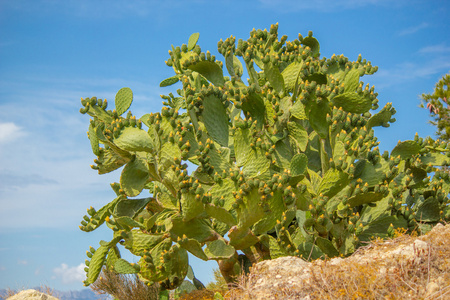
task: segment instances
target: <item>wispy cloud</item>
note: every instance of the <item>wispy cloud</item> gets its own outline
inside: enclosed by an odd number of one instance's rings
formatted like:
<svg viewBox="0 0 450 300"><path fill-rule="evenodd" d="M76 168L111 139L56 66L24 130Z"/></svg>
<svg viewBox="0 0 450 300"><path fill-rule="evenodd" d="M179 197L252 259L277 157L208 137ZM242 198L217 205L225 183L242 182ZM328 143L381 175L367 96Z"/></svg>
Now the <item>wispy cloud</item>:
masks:
<svg viewBox="0 0 450 300"><path fill-rule="evenodd" d="M36 268L34 272L34 275L38 276L39 275L42 273L43 267L41 266L37 268Z"/></svg>
<svg viewBox="0 0 450 300"><path fill-rule="evenodd" d="M409 27L402 30L397 34L400 36L410 35L415 33L430 26L428 23L424 22L422 22L422 23L415 26Z"/></svg>
<svg viewBox="0 0 450 300"><path fill-rule="evenodd" d="M28 263L28 261L26 260L20 260L20 259L16 262L20 265L27 265Z"/></svg>
<svg viewBox="0 0 450 300"><path fill-rule="evenodd" d="M433 60L433 61L428 62L421 64L407 62L395 65L394 67L387 69L382 69L376 73L375 77L378 82L376 85L378 87L382 87L391 86L402 83L428 77L432 75L439 74L445 74L450 68L450 61Z"/></svg>
<svg viewBox="0 0 450 300"><path fill-rule="evenodd" d="M84 272L85 265L82 263L77 266L71 267L64 263L63 262L60 266L53 269L53 273L56 275L51 278L56 279L58 279L57 278L61 280L63 284L81 283L85 278L85 270Z"/></svg>
<svg viewBox="0 0 450 300"><path fill-rule="evenodd" d="M31 185L41 185L58 184L57 180L51 178L47 178L41 175L36 173L18 174L13 170L0 170L0 180L1 184L0 187L0 191L4 191L14 189L20 189L28 187Z"/></svg>
<svg viewBox="0 0 450 300"><path fill-rule="evenodd" d="M423 54L437 54L450 53L450 47L443 44L438 44L440 45L436 45L428 46L424 47L419 50L418 53Z"/></svg>
<svg viewBox="0 0 450 300"><path fill-rule="evenodd" d="M14 140L24 136L26 134L25 133L22 128L18 126L12 122L8 122L6 123L0 123L0 144L10 142Z"/></svg>
<svg viewBox="0 0 450 300"><path fill-rule="evenodd" d="M377 87L391 86L402 83L425 78L436 75L440 76L450 71L450 48L444 44L439 44L437 45L424 46L415 52L411 53L422 58L412 61L405 61L388 68L383 68L378 71L375 76L377 82Z"/></svg>

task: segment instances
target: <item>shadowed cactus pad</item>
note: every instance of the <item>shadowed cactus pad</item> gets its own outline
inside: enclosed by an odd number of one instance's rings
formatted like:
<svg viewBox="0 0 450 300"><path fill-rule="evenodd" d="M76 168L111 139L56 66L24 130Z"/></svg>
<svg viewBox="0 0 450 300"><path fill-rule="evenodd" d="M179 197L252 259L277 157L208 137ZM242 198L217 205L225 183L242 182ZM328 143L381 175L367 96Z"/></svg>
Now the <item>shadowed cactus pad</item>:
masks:
<svg viewBox="0 0 450 300"><path fill-rule="evenodd" d="M310 259L348 255L373 236L388 237L399 227L425 232L438 222L450 219L449 198L450 182L448 173L439 170L449 162L448 144L417 137L413 140L401 142L389 153L380 154L373 127L379 126L388 127L395 112L389 102L379 112L375 88L361 82L378 69L360 56L353 62L343 55L321 58L319 43L311 32L292 41L278 35L278 25L272 25L270 30L253 30L246 41L231 37L218 43L218 50L225 58L224 64L197 45L199 34L192 35L187 45L171 48L166 64L174 69L175 75L161 82L161 86L176 85L178 95L162 96L164 106L160 113L149 113L137 119L129 110L133 95L128 87L117 92L115 110L107 110L107 101L94 98L82 99L81 112L92 116L88 133L95 159L92 168L103 174L123 167L118 182L111 185L118 197L97 211L91 207L81 224L81 230L92 231L104 223L114 232L110 242L102 242L99 250L88 252L86 285L94 283L103 265L122 273L136 273L146 282L159 282L163 288L174 289L182 283L188 271L188 252L203 260L216 260L225 279L231 284L242 270L259 261L289 255ZM120 258L121 246L140 258L138 265L133 265ZM244 70L249 78L244 80Z"/></svg>

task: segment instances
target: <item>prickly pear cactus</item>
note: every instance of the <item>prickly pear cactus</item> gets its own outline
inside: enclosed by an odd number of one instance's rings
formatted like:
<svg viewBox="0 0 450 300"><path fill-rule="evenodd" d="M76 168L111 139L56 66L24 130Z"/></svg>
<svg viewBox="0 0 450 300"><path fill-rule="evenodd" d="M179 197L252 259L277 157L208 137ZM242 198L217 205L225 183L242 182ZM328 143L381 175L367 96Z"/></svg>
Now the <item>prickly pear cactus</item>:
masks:
<svg viewBox="0 0 450 300"><path fill-rule="evenodd" d="M199 34L192 34L187 45L172 48L166 64L174 69L175 75L161 82L161 86L178 85L177 95L162 96L164 106L160 113L153 113L137 118L128 111L134 96L128 87L117 92L114 111L108 110L106 100L91 98L82 99L82 112L92 116L88 133L95 159L92 168L103 174L122 168L119 182L111 185L118 197L97 211L91 207L82 222L81 230L93 231L104 223L114 232L111 242L101 241L99 249L88 251L86 286L95 281L103 265L120 273L138 273L142 281L159 282L164 289L174 289L182 283L188 271L188 252L203 260L216 260L225 279L230 282L243 270L258 261L289 255L312 259L352 254L363 242L375 237L389 237L397 227L425 232L438 222L450 219L449 199L450 185L449 174L439 170L450 161L447 144L422 138L401 142L390 152L380 153L373 128L377 126L390 127L395 111L390 102L378 111L378 99L373 87L364 84L360 79L376 72L377 68L360 56L352 62L342 55L329 58L320 58L320 45L312 33L287 42L287 36L278 37L278 25L272 25L270 30L252 30L249 40L236 40L232 37L218 43L218 52L224 56L224 64L208 51L204 53L197 44ZM138 264L131 264L120 258L121 246L140 258ZM246 83L243 79L244 72L249 77Z"/></svg>

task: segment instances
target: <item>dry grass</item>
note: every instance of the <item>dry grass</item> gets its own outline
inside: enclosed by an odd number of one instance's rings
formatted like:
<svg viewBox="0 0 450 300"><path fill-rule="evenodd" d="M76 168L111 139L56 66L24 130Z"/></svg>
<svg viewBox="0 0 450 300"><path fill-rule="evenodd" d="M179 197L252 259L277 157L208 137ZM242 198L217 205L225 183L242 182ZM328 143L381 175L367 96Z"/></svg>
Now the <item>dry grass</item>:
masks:
<svg viewBox="0 0 450 300"><path fill-rule="evenodd" d="M389 240L377 240L359 250L357 254L336 264L318 261L312 263L310 279L294 285L282 284L265 291L263 297L260 291L256 291L253 287L257 281L264 275L253 272L248 276L240 278L237 288L227 292L224 299L363 299L450 299L450 225L446 225L444 230L434 230L429 234L418 238L427 243L428 249L414 249L414 256L409 259L389 258L377 259L377 253L381 254L397 248L400 245L412 244L417 237L413 237L399 233L396 238ZM364 260L369 255L375 259Z"/></svg>
<svg viewBox="0 0 450 300"><path fill-rule="evenodd" d="M55 290L46 285L43 285L38 288L31 288L40 292L54 297L59 298L59 296L55 291ZM24 287L18 290L15 290L8 287L5 294L0 295L0 298L6 299L10 297L15 295L21 291L29 289L32 289L30 288Z"/></svg>
<svg viewBox="0 0 450 300"><path fill-rule="evenodd" d="M116 299L125 300L157 300L159 293L159 284L148 285L141 281L137 276L133 276L118 274L105 268L104 267L98 279L91 285L91 289L100 294L108 294L112 296Z"/></svg>

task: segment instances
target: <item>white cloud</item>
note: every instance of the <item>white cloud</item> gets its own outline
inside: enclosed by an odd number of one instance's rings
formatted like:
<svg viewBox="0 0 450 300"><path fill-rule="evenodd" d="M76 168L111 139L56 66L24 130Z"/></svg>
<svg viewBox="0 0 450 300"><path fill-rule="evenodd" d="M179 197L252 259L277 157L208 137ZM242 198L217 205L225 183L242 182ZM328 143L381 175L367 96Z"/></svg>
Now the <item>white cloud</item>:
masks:
<svg viewBox="0 0 450 300"><path fill-rule="evenodd" d="M70 267L66 264L62 262L61 266L53 269L53 272L56 276L52 278L60 278L63 284L79 283L83 281L85 278L85 274L84 267L85 269L85 264L81 263L80 265L74 267Z"/></svg>
<svg viewBox="0 0 450 300"><path fill-rule="evenodd" d="M42 268L43 267L38 267L40 268L35 269L34 273L36 276L41 274Z"/></svg>
<svg viewBox="0 0 450 300"><path fill-rule="evenodd" d="M406 62L400 63L388 68L381 68L374 76L375 82L371 81L378 87L392 86L415 80L429 78L430 76L439 77L447 73L450 68L450 48L441 46L429 46L421 49L416 53L426 55L425 59L414 61L416 62Z"/></svg>
<svg viewBox="0 0 450 300"><path fill-rule="evenodd" d="M27 265L28 263L28 261L24 260L18 260L17 264L18 263L20 265Z"/></svg>
<svg viewBox="0 0 450 300"><path fill-rule="evenodd" d="M11 122L6 122L8 123L0 123L0 144L13 141L14 140L25 135L25 133L22 129L22 128Z"/></svg>
<svg viewBox="0 0 450 300"><path fill-rule="evenodd" d="M407 35L413 34L417 32L430 26L428 23L424 22L423 22L420 24L412 27L406 28L399 32L398 35L402 36Z"/></svg>
<svg viewBox="0 0 450 300"><path fill-rule="evenodd" d="M450 53L450 47L447 46L443 44L441 44L437 45L428 46L421 48L418 52L421 54L435 54Z"/></svg>

